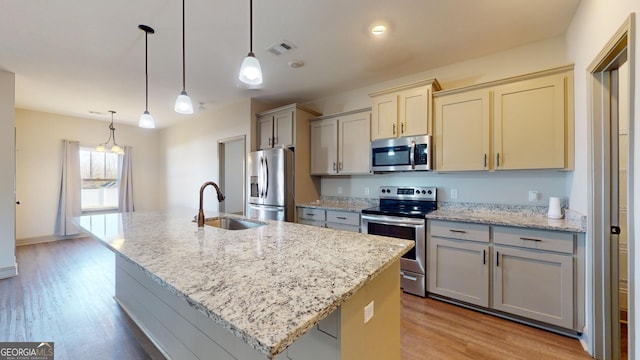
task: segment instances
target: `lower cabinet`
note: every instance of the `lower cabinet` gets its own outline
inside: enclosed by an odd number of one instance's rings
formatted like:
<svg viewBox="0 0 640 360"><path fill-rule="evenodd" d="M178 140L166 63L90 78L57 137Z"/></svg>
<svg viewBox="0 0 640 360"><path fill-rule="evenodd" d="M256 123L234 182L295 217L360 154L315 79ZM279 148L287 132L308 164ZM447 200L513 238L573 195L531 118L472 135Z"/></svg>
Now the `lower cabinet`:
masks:
<svg viewBox="0 0 640 360"><path fill-rule="evenodd" d="M428 244L428 292L437 295L524 318L581 332L584 325L584 275L582 253L578 244L578 235L573 233L502 226L492 226L449 221L429 220L427 240Z"/></svg>
<svg viewBox="0 0 640 360"><path fill-rule="evenodd" d="M298 207L298 223L308 225L340 230L355 232L360 232L360 214L356 212L333 210L329 210L314 208Z"/></svg>

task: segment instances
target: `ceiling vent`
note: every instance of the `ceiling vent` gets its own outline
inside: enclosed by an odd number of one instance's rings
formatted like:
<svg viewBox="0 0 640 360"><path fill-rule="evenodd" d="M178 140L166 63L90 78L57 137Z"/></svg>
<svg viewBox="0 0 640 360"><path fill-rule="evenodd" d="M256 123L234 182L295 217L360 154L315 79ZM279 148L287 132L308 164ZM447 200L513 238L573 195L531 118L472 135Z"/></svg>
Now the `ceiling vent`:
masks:
<svg viewBox="0 0 640 360"><path fill-rule="evenodd" d="M296 49L296 46L288 42L283 40L283 41L273 45L267 49L267 50L275 55L281 55L288 52L293 50Z"/></svg>

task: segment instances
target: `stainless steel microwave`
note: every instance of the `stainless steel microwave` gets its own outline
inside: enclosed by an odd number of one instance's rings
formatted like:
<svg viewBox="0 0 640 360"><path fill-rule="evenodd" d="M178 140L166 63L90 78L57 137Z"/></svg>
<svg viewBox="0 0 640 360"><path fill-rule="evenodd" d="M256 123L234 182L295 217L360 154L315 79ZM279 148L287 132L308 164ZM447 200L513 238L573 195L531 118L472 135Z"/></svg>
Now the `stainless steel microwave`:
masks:
<svg viewBox="0 0 640 360"><path fill-rule="evenodd" d="M371 172L378 172L411 171L422 171L431 170L431 136L425 135L423 136L407 137L388 139L375 140L371 142L370 156L371 162Z"/></svg>

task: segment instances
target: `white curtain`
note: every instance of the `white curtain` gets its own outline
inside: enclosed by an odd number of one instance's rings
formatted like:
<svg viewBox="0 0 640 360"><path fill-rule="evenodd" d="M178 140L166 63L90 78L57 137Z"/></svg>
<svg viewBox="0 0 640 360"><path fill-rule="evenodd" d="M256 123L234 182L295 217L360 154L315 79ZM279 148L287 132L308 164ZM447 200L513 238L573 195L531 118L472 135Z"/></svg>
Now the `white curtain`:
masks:
<svg viewBox="0 0 640 360"><path fill-rule="evenodd" d="M134 203L133 188L132 165L132 150L131 146L124 146L124 155L122 156L121 171L119 181L119 199L118 204L119 208L119 212L135 212Z"/></svg>
<svg viewBox="0 0 640 360"><path fill-rule="evenodd" d="M55 234L61 236L66 236L79 233L78 229L71 221L71 217L76 217L81 215L81 184L79 146L79 142L75 141L63 140L63 153L61 177L59 200L55 230Z"/></svg>

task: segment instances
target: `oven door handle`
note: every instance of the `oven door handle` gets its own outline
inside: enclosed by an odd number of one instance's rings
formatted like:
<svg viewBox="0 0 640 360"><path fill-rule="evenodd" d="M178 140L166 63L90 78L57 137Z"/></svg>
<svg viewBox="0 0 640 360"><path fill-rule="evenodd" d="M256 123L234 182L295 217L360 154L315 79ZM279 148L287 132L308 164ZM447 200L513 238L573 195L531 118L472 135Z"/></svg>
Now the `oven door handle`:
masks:
<svg viewBox="0 0 640 360"><path fill-rule="evenodd" d="M375 222L384 225L402 225L421 226L425 226L425 221L421 219L422 220L407 218L401 218L382 216L383 217L378 216L374 216L362 215L361 218L362 221Z"/></svg>

